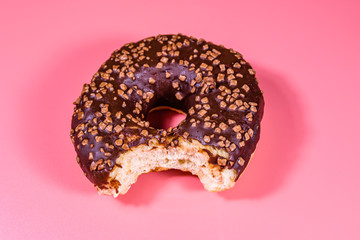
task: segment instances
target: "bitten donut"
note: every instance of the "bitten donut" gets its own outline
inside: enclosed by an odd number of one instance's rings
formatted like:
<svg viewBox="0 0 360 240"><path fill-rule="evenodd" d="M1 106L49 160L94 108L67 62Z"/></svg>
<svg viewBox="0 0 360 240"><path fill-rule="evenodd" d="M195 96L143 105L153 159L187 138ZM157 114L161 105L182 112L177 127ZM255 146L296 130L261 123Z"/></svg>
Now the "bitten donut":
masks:
<svg viewBox="0 0 360 240"><path fill-rule="evenodd" d="M114 52L93 77L90 84L85 84L80 97L76 100L72 121L71 137L77 154L77 161L87 177L101 193L116 196L126 193L130 187L142 173L172 169L190 172L198 176L207 191L220 191L231 188L244 170L253 154L260 135L260 122L263 116L264 100L253 69L238 52L203 40L178 34L179 35L161 35L150 37L135 43L129 43ZM187 116L178 126L166 130L153 128L146 119L150 110L160 106L170 107L181 111Z"/></svg>

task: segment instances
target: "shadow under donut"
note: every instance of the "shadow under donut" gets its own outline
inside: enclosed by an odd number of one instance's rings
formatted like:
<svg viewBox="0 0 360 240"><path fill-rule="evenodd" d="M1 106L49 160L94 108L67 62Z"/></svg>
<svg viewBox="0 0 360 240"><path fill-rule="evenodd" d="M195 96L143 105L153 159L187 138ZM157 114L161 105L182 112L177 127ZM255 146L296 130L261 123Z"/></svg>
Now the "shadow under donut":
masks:
<svg viewBox="0 0 360 240"><path fill-rule="evenodd" d="M90 82L92 76L115 49L137 37L125 39L115 38L74 47L64 52L57 52L50 58L39 64L38 74L31 77L32 87L22 94L23 102L20 108L18 119L19 131L18 135L24 137L19 141L28 157L24 160L30 170L35 171L52 184L71 190L96 194L96 190L83 174L75 159L76 155L69 136L71 119L73 112L73 103L79 95L83 84ZM265 97L265 110L260 141L253 159L233 189L217 194L228 199L257 198L265 196L273 192L280 187L297 159L298 152L304 140L305 130L302 107L293 89L286 85L286 81L281 76L260 67L254 65ZM126 204L148 204L171 177L179 177L185 188L197 191L205 191L197 177L178 171L172 170L163 172L146 174L142 175L125 196L118 196L119 201ZM161 121L161 125L177 122L183 117L173 113L165 117L160 114L156 115L153 121Z"/></svg>

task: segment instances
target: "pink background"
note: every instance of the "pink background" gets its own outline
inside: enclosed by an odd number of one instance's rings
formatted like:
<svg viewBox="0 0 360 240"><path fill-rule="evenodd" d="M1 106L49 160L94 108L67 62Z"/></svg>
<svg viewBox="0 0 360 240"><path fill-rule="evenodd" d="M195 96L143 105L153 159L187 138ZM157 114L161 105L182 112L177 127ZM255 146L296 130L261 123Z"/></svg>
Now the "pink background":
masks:
<svg viewBox="0 0 360 240"><path fill-rule="evenodd" d="M319 1L309 0L287 1L283 0L267 1L198 1L194 0L170 1L148 1L4 1L0 4L1 118L0 239L319 239L360 239L359 225L360 221L359 135L360 35L359 1ZM127 195L116 198L99 196L76 164L74 151L69 136L73 102L80 93L82 84L89 81L102 62L108 58L112 51L126 43L161 33L179 33L202 38L238 50L253 65L264 93L266 105L261 138L255 156L234 189L220 193L207 193L196 177L174 171L142 175Z"/></svg>

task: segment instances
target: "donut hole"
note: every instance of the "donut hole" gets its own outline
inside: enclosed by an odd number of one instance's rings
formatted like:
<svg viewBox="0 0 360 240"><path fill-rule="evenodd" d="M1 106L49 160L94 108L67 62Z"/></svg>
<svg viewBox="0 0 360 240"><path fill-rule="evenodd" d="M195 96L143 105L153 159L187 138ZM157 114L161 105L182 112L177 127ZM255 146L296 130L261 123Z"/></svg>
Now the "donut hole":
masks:
<svg viewBox="0 0 360 240"><path fill-rule="evenodd" d="M171 127L175 127L182 121L186 118L186 117L185 113L180 110L168 107L169 106L160 106L150 110L147 116L146 120L149 121L150 125L151 126L157 129L163 129L167 130Z"/></svg>

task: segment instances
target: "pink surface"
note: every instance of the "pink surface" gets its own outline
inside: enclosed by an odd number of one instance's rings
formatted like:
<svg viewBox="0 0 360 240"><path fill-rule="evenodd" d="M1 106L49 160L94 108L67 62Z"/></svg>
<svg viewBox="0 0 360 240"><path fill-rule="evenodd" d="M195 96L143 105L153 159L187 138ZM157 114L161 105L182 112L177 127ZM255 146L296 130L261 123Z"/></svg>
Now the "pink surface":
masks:
<svg viewBox="0 0 360 240"><path fill-rule="evenodd" d="M184 1L92 1L4 1L0 4L1 118L2 133L1 142L2 161L0 179L0 239L360 239L359 145L359 91L360 19L358 13L360 5L358 1L225 1ZM74 150L69 137L71 116L73 108L72 103L80 93L82 84L90 81L92 75L111 52L125 43L160 33L175 33L179 32L212 41L240 51L256 70L266 102L261 138L255 156L234 189L220 193L207 193L196 177L174 171L142 175L126 196L115 199L97 194L76 163Z"/></svg>

